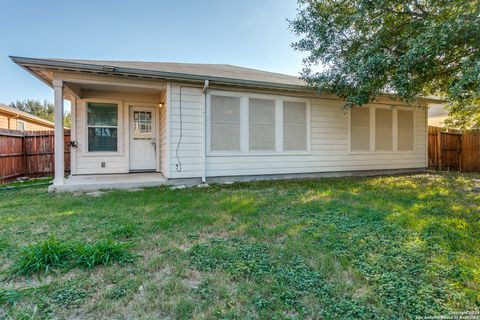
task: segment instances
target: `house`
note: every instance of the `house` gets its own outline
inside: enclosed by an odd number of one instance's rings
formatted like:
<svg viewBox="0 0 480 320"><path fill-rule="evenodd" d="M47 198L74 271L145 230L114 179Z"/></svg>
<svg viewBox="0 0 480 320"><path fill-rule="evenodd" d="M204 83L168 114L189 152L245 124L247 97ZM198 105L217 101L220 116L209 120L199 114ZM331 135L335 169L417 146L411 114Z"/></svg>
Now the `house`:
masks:
<svg viewBox="0 0 480 320"><path fill-rule="evenodd" d="M33 115L0 103L0 129L23 130L21 131L30 130L54 130L54 123Z"/></svg>
<svg viewBox="0 0 480 320"><path fill-rule="evenodd" d="M58 191L98 188L111 188L180 183L187 181L198 182L377 174L424 170L427 166L427 105L435 100L419 98L414 107L403 103L391 95L387 95L364 107L347 110L343 108L344 102L334 96L325 95L319 96L298 77L229 65L57 59L45 59L10 57L14 62L54 89L56 143L55 148L55 179L51 190ZM71 100L72 117L71 134L71 176L65 180L63 174L63 110L64 98Z"/></svg>

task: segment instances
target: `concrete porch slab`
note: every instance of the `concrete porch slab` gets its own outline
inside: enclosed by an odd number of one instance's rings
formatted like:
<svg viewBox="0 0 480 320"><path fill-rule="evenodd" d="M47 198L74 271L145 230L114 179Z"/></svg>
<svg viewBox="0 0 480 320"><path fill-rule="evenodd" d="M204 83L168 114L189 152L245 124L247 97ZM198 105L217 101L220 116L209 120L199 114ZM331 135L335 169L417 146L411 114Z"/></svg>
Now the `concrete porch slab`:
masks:
<svg viewBox="0 0 480 320"><path fill-rule="evenodd" d="M48 189L49 192L68 192L89 191L102 190L125 189L133 189L145 187L151 187L165 185L181 185L192 186L200 183L200 179L168 179L160 173L154 172L142 173L112 174L82 175L78 175L66 177L64 185L51 185Z"/></svg>

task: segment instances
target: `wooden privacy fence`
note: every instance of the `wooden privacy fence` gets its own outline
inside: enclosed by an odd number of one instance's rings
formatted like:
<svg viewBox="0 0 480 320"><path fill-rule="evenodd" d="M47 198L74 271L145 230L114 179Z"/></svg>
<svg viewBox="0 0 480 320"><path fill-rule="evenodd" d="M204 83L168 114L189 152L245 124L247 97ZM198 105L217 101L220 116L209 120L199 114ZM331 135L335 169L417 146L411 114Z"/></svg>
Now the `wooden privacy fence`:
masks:
<svg viewBox="0 0 480 320"><path fill-rule="evenodd" d="M463 130L465 131L456 130L448 132L441 128L435 127L428 127L428 165L430 169L445 170L453 170L469 172L476 171L480 171L480 130Z"/></svg>
<svg viewBox="0 0 480 320"><path fill-rule="evenodd" d="M54 172L54 131L20 131L16 130L0 129L0 183L4 183L21 176L36 177L52 176ZM67 174L70 170L70 148L68 143L70 140L70 131L66 129L64 138L65 144L65 171Z"/></svg>

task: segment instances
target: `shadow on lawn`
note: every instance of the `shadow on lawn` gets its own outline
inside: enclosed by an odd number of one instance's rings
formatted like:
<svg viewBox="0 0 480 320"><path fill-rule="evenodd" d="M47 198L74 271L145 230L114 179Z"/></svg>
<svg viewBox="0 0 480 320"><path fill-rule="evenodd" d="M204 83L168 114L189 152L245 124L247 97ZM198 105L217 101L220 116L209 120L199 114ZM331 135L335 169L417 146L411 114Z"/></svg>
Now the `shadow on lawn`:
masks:
<svg viewBox="0 0 480 320"><path fill-rule="evenodd" d="M338 183L336 191L332 198L325 197L326 191L319 186L318 197L310 191L298 198L314 199L298 206L306 212L305 217L298 220L292 229L298 229L298 224L307 235L301 240L306 241L313 238L319 249L331 253L346 264L351 263L359 273L373 285L382 305L394 315L407 318L417 315L436 314L454 309L476 308L480 307L479 284L479 217L478 195L471 193L471 181L455 176L423 176L414 176L407 180L401 177L375 178L364 180L351 180L348 184Z"/></svg>

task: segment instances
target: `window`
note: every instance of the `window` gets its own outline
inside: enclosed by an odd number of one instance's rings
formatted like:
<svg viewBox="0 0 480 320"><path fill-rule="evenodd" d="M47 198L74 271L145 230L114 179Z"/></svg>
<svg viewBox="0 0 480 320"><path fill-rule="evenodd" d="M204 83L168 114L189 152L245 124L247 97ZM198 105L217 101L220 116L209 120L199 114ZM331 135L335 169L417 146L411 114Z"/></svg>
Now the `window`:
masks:
<svg viewBox="0 0 480 320"><path fill-rule="evenodd" d="M275 151L275 100L257 99L249 99L249 150L262 150Z"/></svg>
<svg viewBox="0 0 480 320"><path fill-rule="evenodd" d="M409 151L413 150L414 142L414 115L413 111L398 110L397 118L398 128L398 151Z"/></svg>
<svg viewBox="0 0 480 320"><path fill-rule="evenodd" d="M133 111L133 140L146 139L152 139L152 112L148 111Z"/></svg>
<svg viewBox="0 0 480 320"><path fill-rule="evenodd" d="M26 123L24 121L18 120L16 122L16 130L18 130L25 131L26 129Z"/></svg>
<svg viewBox="0 0 480 320"><path fill-rule="evenodd" d="M368 151L370 148L370 108L366 107L355 107L351 109L351 150L356 151Z"/></svg>
<svg viewBox="0 0 480 320"><path fill-rule="evenodd" d="M88 140L88 152L116 152L118 149L118 108L117 104L103 103L87 103L87 118Z"/></svg>
<svg viewBox="0 0 480 320"><path fill-rule="evenodd" d="M383 108L375 108L375 150L380 151L392 151L392 110Z"/></svg>
<svg viewBox="0 0 480 320"><path fill-rule="evenodd" d="M240 97L232 97L211 95L211 151L240 151Z"/></svg>
<svg viewBox="0 0 480 320"><path fill-rule="evenodd" d="M209 97L209 118L208 122L209 128L209 152L220 154L249 154L280 154L284 151L291 153L297 151L303 153L308 150L309 129L308 118L309 109L307 100L285 101L279 96L250 93L229 93L221 91L213 91Z"/></svg>
<svg viewBox="0 0 480 320"><path fill-rule="evenodd" d="M283 146L285 151L303 151L307 150L307 105L303 102L295 102L283 101Z"/></svg>

